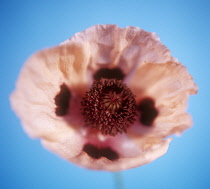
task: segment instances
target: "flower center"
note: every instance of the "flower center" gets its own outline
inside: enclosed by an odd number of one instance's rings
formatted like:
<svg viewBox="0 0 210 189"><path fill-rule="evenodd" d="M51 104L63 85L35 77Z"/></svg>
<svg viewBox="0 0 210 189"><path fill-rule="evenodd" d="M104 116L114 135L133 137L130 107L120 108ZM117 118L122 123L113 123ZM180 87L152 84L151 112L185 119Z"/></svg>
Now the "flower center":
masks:
<svg viewBox="0 0 210 189"><path fill-rule="evenodd" d="M91 126L91 128L95 128L101 131L102 134L115 136L116 134L126 132L127 128L134 122L136 114L136 104L134 96L130 89L124 84L123 84L121 80L111 79L103 79L103 78L98 81L94 81L93 85L89 92L87 92L81 102L82 108L82 115L84 116L85 122L87 126Z"/></svg>

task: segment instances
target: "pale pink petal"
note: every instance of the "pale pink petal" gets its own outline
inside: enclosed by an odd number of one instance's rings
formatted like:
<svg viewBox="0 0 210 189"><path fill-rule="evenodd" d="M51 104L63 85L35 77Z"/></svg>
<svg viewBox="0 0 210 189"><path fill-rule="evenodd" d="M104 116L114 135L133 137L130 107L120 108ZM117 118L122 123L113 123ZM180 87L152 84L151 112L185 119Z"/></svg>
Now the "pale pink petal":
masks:
<svg viewBox="0 0 210 189"><path fill-rule="evenodd" d="M137 66L145 61L152 62L160 63L168 61L177 61L177 59L171 56L170 51L160 41L159 37L154 33L148 32L141 29L137 27L133 27L129 26L125 28L120 28L115 25L108 25L98 25L91 27L86 30L79 33L67 40L61 44L66 44L74 42L78 43L83 45L86 49L87 54L91 57L89 64L89 71L92 73L96 72L99 69L105 67L110 68L119 67L127 77L135 70Z"/></svg>
<svg viewBox="0 0 210 189"><path fill-rule="evenodd" d="M128 169L143 165L144 165L153 161L166 153L168 149L171 139L166 140L154 145L150 148L144 151L138 155L134 157L120 158L119 160L115 161L108 160L108 159L103 157L97 160L94 160L91 158L85 153L81 154L81 155L74 158L69 159L80 166L85 167L91 169L101 170L114 171L119 171Z"/></svg>
<svg viewBox="0 0 210 189"><path fill-rule="evenodd" d="M69 45L61 46L41 51L35 54L27 61L22 70L17 83L16 89L11 96L11 101L12 107L21 119L24 128L31 137L42 138L47 142L51 142L54 144L58 142L64 143L63 140L70 140L73 144L69 146L69 150L73 146L77 146L81 151L84 139L80 137L80 140L74 140L75 132L75 128L80 128L83 123L82 117L80 113L80 101L85 89L87 91L87 83L85 75L86 72L85 55L82 59L83 48L73 44ZM64 82L71 91L71 95L70 107L74 107L74 111L69 110L70 114L64 117L56 116L55 111L56 106L54 98L60 92L60 87ZM67 122L66 120L71 120L71 122ZM68 77L72 76L72 78Z"/></svg>
<svg viewBox="0 0 210 189"><path fill-rule="evenodd" d="M135 133L138 132L142 134L145 133L149 136L156 137L166 137L172 134L180 134L187 128L191 127L192 123L191 117L186 112L189 95L197 93L197 87L192 78L185 67L181 63L175 62L168 62L160 64L146 62L140 65L136 71L130 83L130 87L136 96L137 104L142 100L146 98L150 98L154 100L156 109L158 110L158 115L154 122L150 127L142 125L137 119L135 126L131 128Z"/></svg>

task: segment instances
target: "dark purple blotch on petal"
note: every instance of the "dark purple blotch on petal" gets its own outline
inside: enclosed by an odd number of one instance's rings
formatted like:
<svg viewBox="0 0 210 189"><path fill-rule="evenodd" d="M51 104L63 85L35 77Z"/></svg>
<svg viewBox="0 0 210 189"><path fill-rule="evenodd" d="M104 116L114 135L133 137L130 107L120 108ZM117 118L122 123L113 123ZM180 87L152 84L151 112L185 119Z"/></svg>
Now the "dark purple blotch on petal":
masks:
<svg viewBox="0 0 210 189"><path fill-rule="evenodd" d="M119 155L114 151L110 148L108 147L103 148L99 148L91 144L86 144L85 146L84 144L83 151L85 152L91 157L94 159L99 159L103 157L104 157L112 161L117 160L119 157Z"/></svg>
<svg viewBox="0 0 210 189"><path fill-rule="evenodd" d="M143 98L145 99L141 100L137 107L137 110L140 112L140 116L139 120L143 125L148 126L152 126L153 121L154 121L158 114L158 110L155 108L155 104L153 99L148 97L149 98Z"/></svg>
<svg viewBox="0 0 210 189"><path fill-rule="evenodd" d="M67 114L68 112L69 106L69 102L71 97L71 93L67 86L63 83L60 87L60 92L56 95L54 99L55 101L56 108L55 110L55 114L58 116L63 116Z"/></svg>
<svg viewBox="0 0 210 189"><path fill-rule="evenodd" d="M123 80L125 76L121 69L117 68L111 68L113 69L106 68L102 68L100 69L95 73L93 77L95 78L93 79L98 81L102 78L108 79L112 79Z"/></svg>

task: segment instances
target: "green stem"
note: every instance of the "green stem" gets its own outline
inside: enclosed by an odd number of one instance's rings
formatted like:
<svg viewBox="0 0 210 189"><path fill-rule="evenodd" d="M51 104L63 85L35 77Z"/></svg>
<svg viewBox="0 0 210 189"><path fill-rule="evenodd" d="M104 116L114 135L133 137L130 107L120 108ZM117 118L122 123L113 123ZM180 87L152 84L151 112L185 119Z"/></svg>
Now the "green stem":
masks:
<svg viewBox="0 0 210 189"><path fill-rule="evenodd" d="M121 172L114 172L116 173L112 173L114 174L115 186L116 189L125 189L123 181L123 178Z"/></svg>

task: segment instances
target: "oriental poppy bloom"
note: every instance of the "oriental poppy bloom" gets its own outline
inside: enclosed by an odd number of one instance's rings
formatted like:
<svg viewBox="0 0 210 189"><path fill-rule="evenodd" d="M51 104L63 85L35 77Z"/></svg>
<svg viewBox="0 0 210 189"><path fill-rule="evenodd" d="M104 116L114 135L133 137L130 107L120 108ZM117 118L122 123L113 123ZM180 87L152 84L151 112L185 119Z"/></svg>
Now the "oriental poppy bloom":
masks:
<svg viewBox="0 0 210 189"><path fill-rule="evenodd" d="M160 41L156 34L148 32L136 27L119 28L115 25L97 25L77 34L56 47L45 49L32 55L23 67L16 85L16 89L11 96L11 103L14 110L21 119L24 129L31 137L40 138L43 145L48 149L71 162L87 168L114 171L118 171L136 167L151 162L166 153L171 140L168 136L181 133L192 125L191 117L186 112L187 103L189 95L197 93L197 87L187 70L176 58L172 57L169 50Z"/></svg>

